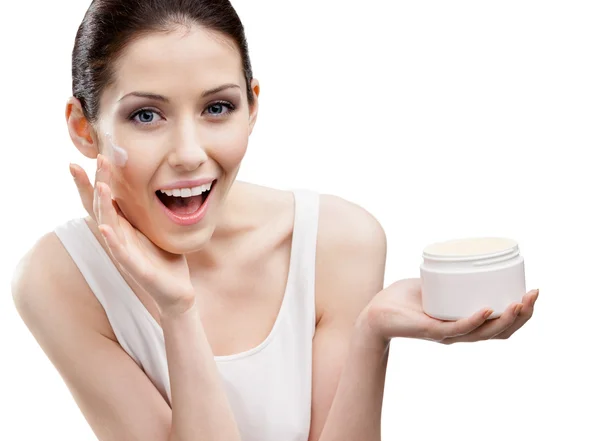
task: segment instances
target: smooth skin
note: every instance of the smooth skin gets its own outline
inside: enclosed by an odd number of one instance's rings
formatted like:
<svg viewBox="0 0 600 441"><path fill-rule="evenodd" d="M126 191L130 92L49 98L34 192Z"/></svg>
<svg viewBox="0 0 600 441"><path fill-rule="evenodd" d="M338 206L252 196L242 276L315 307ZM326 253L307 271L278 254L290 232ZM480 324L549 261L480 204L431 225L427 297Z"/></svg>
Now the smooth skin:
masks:
<svg viewBox="0 0 600 441"><path fill-rule="evenodd" d="M258 105L250 106L245 98L239 55L227 44L199 27L191 33L151 35L138 40L125 52L117 71L117 84L103 94L101 122L109 124L119 144L128 149L129 163L122 169L113 166L104 154L104 131L87 123L76 98L68 101L66 116L72 141L86 157L97 158L98 167L93 186L81 167L71 167L81 200L89 215L86 222L132 289L163 329L171 379L172 408L119 344L102 308L54 233L45 234L21 261L13 278L13 299L22 318L65 382L99 440L158 441L237 440L241 439L220 383L213 356L241 352L257 345L267 336L279 311L288 270L294 207L292 194L235 180L256 120ZM497 319L487 321L485 309L457 323L435 320L422 313L419 280L401 280L383 289L387 244L383 228L365 209L335 196L321 194L316 267L316 330L313 342L313 390L310 441L380 441L381 408L390 340L398 337L434 340L446 344L508 338L531 318L537 292L527 292L521 304L512 305ZM202 224L184 231L157 215L153 192L171 180L209 175L219 177L213 204ZM152 102L161 119L151 125L134 124L122 116L149 103L131 97L118 101L127 92L140 89L164 94L170 103ZM238 86L221 93L237 104L237 110L222 117L207 111L217 97L197 98L225 80ZM260 88L255 79L251 87L257 100Z"/></svg>

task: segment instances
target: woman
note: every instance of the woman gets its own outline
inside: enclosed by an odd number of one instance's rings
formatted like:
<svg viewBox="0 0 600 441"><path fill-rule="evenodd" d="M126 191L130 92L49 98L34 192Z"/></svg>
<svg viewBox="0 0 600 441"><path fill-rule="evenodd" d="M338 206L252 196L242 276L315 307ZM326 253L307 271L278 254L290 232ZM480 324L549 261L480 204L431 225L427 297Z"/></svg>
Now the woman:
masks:
<svg viewBox="0 0 600 441"><path fill-rule="evenodd" d="M72 220L45 235L23 259L14 278L13 293L19 313L68 386L99 440L244 440L279 441L378 440L385 375L390 340L395 337L420 338L448 343L509 337L531 317L537 292L526 293L522 304L512 305L498 319L486 321L490 311L482 310L468 319L452 322L437 321L422 313L418 280L403 280L383 289L386 243L382 227L366 210L339 198L302 190L285 192L235 180L258 113L259 82L253 78L243 27L229 1L192 0L94 0L79 29L73 53L73 93L65 112L72 143L87 157L98 159L94 187L80 167L70 167L89 218Z"/></svg>

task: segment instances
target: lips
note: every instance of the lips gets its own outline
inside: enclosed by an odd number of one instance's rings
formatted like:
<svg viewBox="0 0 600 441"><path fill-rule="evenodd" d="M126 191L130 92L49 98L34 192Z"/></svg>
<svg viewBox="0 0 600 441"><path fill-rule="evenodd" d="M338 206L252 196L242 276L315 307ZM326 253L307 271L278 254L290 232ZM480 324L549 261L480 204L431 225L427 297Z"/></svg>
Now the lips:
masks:
<svg viewBox="0 0 600 441"><path fill-rule="evenodd" d="M209 190L199 195L186 197L176 196L169 196L159 190L155 194L157 199L163 211L171 221L179 225L186 226L192 225L202 220L207 211L213 190L217 182L215 181Z"/></svg>

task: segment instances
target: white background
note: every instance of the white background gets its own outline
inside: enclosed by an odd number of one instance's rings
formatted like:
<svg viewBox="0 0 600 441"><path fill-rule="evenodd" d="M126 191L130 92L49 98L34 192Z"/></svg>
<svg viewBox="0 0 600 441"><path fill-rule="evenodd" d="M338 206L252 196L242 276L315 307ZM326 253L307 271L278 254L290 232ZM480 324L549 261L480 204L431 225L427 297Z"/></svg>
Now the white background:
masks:
<svg viewBox="0 0 600 441"><path fill-rule="evenodd" d="M418 276L421 250L430 242L464 236L497 235L518 239L526 262L528 289L541 288L535 318L509 340L447 346L423 341L394 340L389 366L383 412L383 441L448 439L470 440L600 439L596 421L600 394L597 331L599 253L598 170L600 79L600 6L596 1L319 1L236 0L234 4L246 27L255 75L261 81L260 114L239 179L282 188L305 187L342 196L365 207L379 219L387 232L389 252L385 285L401 278ZM81 156L69 139L63 110L70 93L70 56L75 34L89 3L81 0L11 2L3 7L1 32L2 152L0 176L3 192L0 318L2 398L0 440L95 440L92 433L63 382L15 312L10 293L10 277L19 257L44 233L72 217L85 215L67 167L70 161L79 163L91 174L96 163Z"/></svg>

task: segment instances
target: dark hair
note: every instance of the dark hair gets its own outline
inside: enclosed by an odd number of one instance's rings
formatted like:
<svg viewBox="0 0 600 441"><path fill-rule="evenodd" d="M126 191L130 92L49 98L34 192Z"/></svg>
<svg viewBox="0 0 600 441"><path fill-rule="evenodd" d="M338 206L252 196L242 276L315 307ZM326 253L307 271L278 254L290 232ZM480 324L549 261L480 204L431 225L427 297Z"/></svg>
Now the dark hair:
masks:
<svg viewBox="0 0 600 441"><path fill-rule="evenodd" d="M254 96L251 89L252 71L244 29L239 17L229 0L93 0L78 30L72 54L72 94L81 101L84 115L90 123L96 122L98 116L100 96L103 90L114 81L112 66L127 45L134 40L152 32L169 32L177 26L191 27L194 23L207 29L221 33L233 39L240 51L246 83L246 89L249 105L254 104Z"/></svg>

